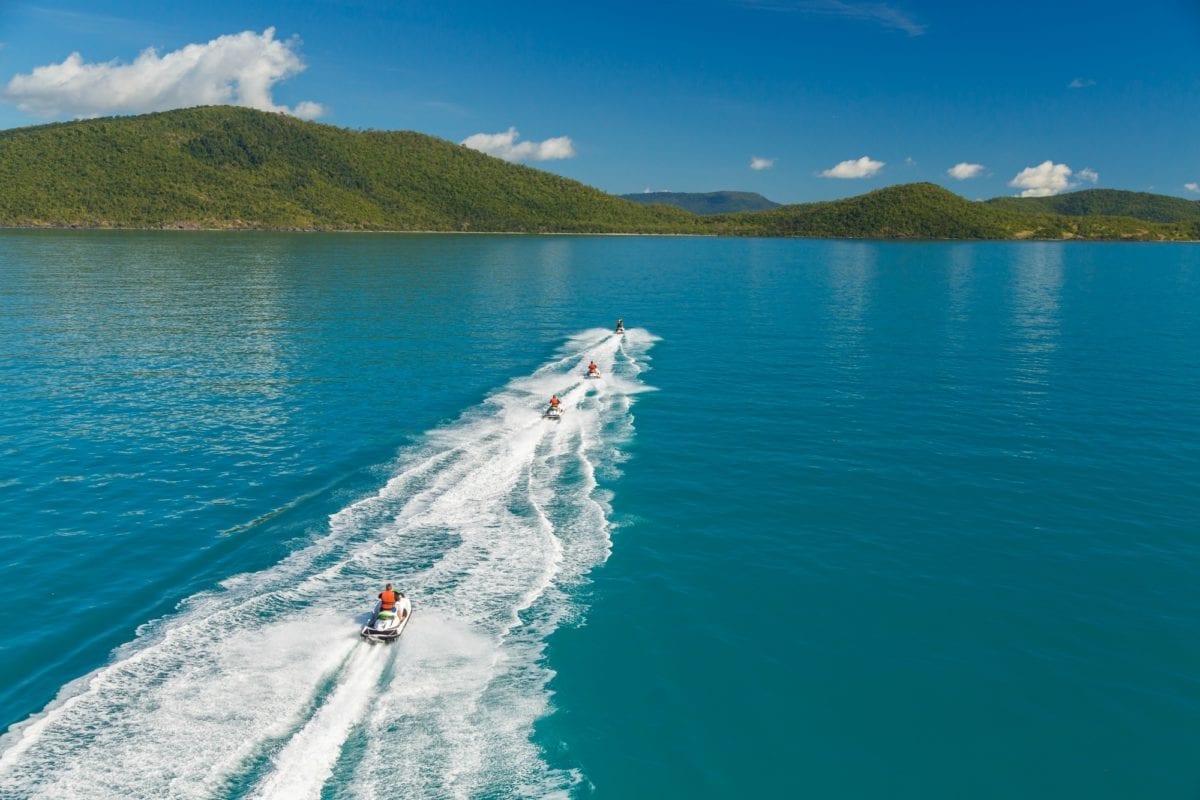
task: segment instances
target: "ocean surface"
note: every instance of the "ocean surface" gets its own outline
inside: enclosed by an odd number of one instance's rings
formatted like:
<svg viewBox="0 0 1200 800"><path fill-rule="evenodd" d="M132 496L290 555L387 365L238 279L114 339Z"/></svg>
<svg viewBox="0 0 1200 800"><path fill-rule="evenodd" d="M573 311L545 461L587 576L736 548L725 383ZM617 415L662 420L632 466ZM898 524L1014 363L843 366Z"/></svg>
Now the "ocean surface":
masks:
<svg viewBox="0 0 1200 800"><path fill-rule="evenodd" d="M897 243L672 238L9 231L0 233L0 732L0 798L914 798L1191 798L1200 796L1200 245L1053 243ZM356 634L387 580L412 597L414 618L397 645L369 645ZM539 416L554 391L568 408L559 423ZM603 377L583 380L590 359Z"/></svg>

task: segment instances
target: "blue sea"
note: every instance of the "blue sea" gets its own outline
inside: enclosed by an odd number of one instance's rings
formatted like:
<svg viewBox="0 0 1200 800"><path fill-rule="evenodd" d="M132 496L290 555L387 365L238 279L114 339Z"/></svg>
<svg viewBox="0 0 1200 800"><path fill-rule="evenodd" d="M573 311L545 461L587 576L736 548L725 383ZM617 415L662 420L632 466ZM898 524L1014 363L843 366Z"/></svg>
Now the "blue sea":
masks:
<svg viewBox="0 0 1200 800"><path fill-rule="evenodd" d="M0 796L7 798L913 798L1193 798L1200 792L1200 246L1187 244L927 243L676 238L10 231L0 233L0 732ZM357 634L385 580L411 596L414 617L398 644L372 646ZM552 392L565 399L561 422L540 416ZM592 359L602 378L582 377Z"/></svg>

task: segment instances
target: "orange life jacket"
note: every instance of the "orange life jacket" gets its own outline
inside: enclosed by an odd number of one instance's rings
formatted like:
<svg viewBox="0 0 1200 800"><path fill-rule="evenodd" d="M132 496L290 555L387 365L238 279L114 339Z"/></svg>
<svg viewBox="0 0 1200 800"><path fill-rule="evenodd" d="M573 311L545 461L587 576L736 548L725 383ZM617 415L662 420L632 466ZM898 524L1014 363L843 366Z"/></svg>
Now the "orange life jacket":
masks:
<svg viewBox="0 0 1200 800"><path fill-rule="evenodd" d="M396 592L392 590L385 590L379 594L381 602L381 610L386 611L390 611L394 609L397 597Z"/></svg>

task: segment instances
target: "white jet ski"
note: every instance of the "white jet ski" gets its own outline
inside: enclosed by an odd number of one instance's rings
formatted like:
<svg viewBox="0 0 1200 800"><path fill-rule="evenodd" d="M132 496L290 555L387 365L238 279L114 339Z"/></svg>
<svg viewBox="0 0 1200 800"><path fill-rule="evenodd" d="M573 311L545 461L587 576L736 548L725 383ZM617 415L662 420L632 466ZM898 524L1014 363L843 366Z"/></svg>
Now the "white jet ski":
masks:
<svg viewBox="0 0 1200 800"><path fill-rule="evenodd" d="M556 421L561 420L563 413L563 408L561 404L558 406L554 406L548 407L542 416L545 419L551 419Z"/></svg>
<svg viewBox="0 0 1200 800"><path fill-rule="evenodd" d="M395 609L391 611L381 611L381 603L377 601L370 621L361 629L361 637L371 642L389 642L398 640L412 615L411 601L406 597L402 597L397 600Z"/></svg>
<svg viewBox="0 0 1200 800"><path fill-rule="evenodd" d="M585 373L585 379L598 379L602 376L598 371L592 372L590 371Z"/></svg>

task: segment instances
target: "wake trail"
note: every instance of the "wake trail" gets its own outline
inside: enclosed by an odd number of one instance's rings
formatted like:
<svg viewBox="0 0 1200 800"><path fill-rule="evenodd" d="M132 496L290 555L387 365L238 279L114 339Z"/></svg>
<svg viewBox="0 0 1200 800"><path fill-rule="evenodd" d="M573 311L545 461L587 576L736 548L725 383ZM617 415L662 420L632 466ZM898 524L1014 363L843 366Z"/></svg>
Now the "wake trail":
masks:
<svg viewBox="0 0 1200 800"><path fill-rule="evenodd" d="M617 474L623 442L634 434L631 408L655 338L632 328L623 338L596 329L573 336L555 358L529 375L515 379L399 455L391 476L378 491L330 515L327 533L267 570L230 577L216 590L187 599L177 614L144 626L136 640L117 650L112 663L63 688L56 701L0 738L0 796L113 798L318 797L545 795L570 791L582 776L550 767L531 737L535 721L550 712L544 641L555 628L582 615L572 590L610 553L610 498L598 476ZM413 597L414 618L400 643L374 646L358 641L358 621L384 580L391 580ZM567 410L560 422L540 416L551 393L558 393ZM601 379L583 379L589 359L600 365Z"/></svg>
<svg viewBox="0 0 1200 800"><path fill-rule="evenodd" d="M385 654L375 648L361 647L351 656L345 668L345 678L316 713L273 760L271 774L254 796L263 800L306 800L319 797L321 789L331 774L345 738L362 717L374 693L385 666Z"/></svg>

